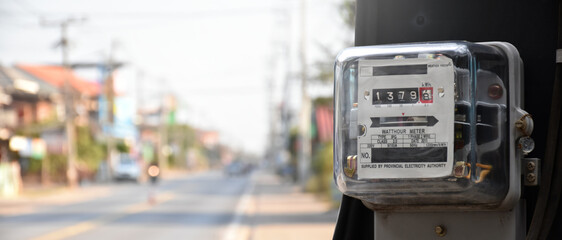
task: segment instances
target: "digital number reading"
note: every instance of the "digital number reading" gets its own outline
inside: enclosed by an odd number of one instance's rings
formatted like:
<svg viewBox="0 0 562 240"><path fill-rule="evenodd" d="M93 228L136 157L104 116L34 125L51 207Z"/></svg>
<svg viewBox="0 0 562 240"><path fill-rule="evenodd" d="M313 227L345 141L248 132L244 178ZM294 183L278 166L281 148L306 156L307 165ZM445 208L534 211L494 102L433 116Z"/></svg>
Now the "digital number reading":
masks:
<svg viewBox="0 0 562 240"><path fill-rule="evenodd" d="M422 87L420 88L408 88L386 89L373 89L373 95L372 104L414 104L419 102L424 103L433 103L433 87Z"/></svg>
<svg viewBox="0 0 562 240"><path fill-rule="evenodd" d="M419 100L423 103L432 103L433 101L433 88L431 87L422 87L420 88L421 100Z"/></svg>

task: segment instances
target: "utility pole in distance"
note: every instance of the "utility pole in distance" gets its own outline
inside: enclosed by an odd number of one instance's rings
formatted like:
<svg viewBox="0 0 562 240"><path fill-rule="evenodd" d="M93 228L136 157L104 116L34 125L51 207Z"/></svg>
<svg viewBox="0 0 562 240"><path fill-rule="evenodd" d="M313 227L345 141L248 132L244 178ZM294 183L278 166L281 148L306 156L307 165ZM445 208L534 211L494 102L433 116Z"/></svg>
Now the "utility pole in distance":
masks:
<svg viewBox="0 0 562 240"><path fill-rule="evenodd" d="M301 10L300 23L301 27L300 46L301 79L301 99L302 103L300 114L300 125L299 129L300 135L300 148L298 162L298 178L301 186L306 186L310 169L311 157L310 128L311 118L310 120L311 112L311 105L310 98L307 91L307 77L306 50L306 0L301 0Z"/></svg>
<svg viewBox="0 0 562 240"><path fill-rule="evenodd" d="M93 62L87 62L73 63L70 67L71 69L82 68L96 68L101 70L103 78L102 83L103 89L99 96L105 96L105 110L103 111L105 114L105 118L100 119L104 128L104 134L107 144L107 151L106 166L103 179L105 181L110 181L113 176L112 166L115 146L115 141L112 136L114 131L114 104L115 100L114 81L113 72L126 64L123 62L114 61L114 51L117 45L116 41L112 41L107 59L105 63Z"/></svg>
<svg viewBox="0 0 562 240"><path fill-rule="evenodd" d="M114 65L114 61L113 56L116 44L116 42L112 40L110 47L109 54L106 67L107 73L106 79L104 83L105 87L106 100L107 106L107 119L106 123L109 127L109 131L106 135L107 147L107 157L106 161L107 167L106 169L109 182L113 177L113 151L115 148L115 142L113 138L114 118L114 83L113 72L116 68Z"/></svg>
<svg viewBox="0 0 562 240"><path fill-rule="evenodd" d="M74 188L78 186L78 174L75 165L77 157L76 140L76 130L74 121L75 117L74 96L72 87L70 81L70 66L68 58L68 43L67 30L69 25L85 21L84 18L77 19L75 18L69 18L64 20L56 22L48 22L42 21L42 26L53 26L60 27L61 31L61 38L59 44L62 50L62 60L64 84L63 85L63 93L65 109L65 129L67 141L67 182L70 188Z"/></svg>

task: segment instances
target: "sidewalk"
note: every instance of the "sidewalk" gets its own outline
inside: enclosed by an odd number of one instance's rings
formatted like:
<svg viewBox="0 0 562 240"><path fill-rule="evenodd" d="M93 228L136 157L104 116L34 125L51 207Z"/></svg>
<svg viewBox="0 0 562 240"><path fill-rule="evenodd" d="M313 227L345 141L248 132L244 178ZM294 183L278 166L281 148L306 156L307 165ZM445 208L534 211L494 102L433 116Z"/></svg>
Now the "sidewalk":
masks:
<svg viewBox="0 0 562 240"><path fill-rule="evenodd" d="M337 216L337 209L331 209L329 202L321 200L317 197L310 193L305 193L297 186L291 183L284 183L275 174L264 172L257 172L253 181L255 184L246 208L244 212L244 219L235 238L230 237L230 239L247 240L275 240L308 239L306 240L323 239L332 239L334 229Z"/></svg>

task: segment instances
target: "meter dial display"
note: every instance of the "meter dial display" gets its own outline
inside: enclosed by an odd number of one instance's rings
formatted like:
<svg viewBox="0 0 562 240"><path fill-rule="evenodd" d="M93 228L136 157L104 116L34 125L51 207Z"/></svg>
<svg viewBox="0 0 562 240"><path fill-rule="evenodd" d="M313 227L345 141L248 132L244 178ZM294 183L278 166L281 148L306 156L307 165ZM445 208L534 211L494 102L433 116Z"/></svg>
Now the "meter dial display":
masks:
<svg viewBox="0 0 562 240"><path fill-rule="evenodd" d="M417 178L440 177L450 175L453 164L453 139L454 111L454 69L451 58L443 57L438 58L367 60L359 61L358 94L363 95L358 97L358 124L366 127L365 133L358 137L358 158L357 175L359 179L396 178Z"/></svg>

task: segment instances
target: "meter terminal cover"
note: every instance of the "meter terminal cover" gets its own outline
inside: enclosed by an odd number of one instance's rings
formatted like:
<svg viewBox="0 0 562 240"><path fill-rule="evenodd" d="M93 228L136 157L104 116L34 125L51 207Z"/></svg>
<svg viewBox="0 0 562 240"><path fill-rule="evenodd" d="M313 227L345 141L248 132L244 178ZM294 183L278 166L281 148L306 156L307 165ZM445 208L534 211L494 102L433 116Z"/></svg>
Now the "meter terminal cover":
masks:
<svg viewBox="0 0 562 240"><path fill-rule="evenodd" d="M334 100L335 113L334 160L334 178L339 189L345 194L362 200L370 208L379 210L420 209L510 209L516 204L520 196L520 167L521 151L516 150L516 139L521 136L514 127L514 122L527 113L522 110L522 63L516 48L505 42L472 43L460 41L384 45L348 48L339 53L335 63Z"/></svg>

